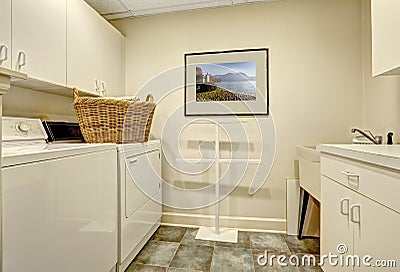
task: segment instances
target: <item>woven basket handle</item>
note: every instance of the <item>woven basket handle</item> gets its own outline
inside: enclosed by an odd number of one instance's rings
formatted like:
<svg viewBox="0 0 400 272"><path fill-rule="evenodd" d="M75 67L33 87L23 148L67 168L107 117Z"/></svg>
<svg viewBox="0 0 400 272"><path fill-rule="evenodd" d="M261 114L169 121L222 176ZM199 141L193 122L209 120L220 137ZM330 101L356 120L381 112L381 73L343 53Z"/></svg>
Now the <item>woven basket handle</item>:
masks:
<svg viewBox="0 0 400 272"><path fill-rule="evenodd" d="M73 88L73 97L74 103L79 97L79 90L77 88Z"/></svg>
<svg viewBox="0 0 400 272"><path fill-rule="evenodd" d="M154 100L154 98L152 94L150 92L146 97L145 101L148 102L153 102Z"/></svg>

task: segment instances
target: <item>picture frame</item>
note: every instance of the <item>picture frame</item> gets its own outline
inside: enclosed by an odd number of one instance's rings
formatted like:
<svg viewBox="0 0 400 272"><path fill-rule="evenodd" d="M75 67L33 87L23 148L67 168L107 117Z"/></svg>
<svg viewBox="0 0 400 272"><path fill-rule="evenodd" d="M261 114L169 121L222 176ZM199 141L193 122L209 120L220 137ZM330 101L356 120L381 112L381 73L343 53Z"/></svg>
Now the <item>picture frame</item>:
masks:
<svg viewBox="0 0 400 272"><path fill-rule="evenodd" d="M268 72L269 52L269 48L258 48L256 49L246 49L208 52L188 53L184 55L185 61L185 93L184 112L185 116L227 116L231 115L242 116L269 115L269 79Z"/></svg>

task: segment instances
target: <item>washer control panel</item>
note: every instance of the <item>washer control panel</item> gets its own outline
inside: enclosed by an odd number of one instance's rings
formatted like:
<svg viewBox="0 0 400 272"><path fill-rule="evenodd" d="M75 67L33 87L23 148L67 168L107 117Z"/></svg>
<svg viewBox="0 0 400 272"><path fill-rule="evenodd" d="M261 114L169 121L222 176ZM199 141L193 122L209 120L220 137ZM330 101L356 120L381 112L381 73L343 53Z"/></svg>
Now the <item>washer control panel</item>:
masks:
<svg viewBox="0 0 400 272"><path fill-rule="evenodd" d="M8 117L2 117L2 137L3 141L7 141L30 140L47 140L47 135L43 127L41 120L38 118L30 118Z"/></svg>

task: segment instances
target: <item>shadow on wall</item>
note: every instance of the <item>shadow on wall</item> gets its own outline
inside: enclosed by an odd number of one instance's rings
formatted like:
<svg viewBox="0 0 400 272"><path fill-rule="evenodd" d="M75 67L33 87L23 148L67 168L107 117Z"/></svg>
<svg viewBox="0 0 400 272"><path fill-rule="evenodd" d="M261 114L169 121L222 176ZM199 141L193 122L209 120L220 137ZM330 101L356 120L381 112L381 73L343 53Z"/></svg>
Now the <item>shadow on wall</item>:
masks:
<svg viewBox="0 0 400 272"><path fill-rule="evenodd" d="M75 111L73 107L73 101L72 97L67 97L49 94L16 87L11 87L10 91L5 95L3 97L3 115L7 116L40 118L44 120L76 121Z"/></svg>

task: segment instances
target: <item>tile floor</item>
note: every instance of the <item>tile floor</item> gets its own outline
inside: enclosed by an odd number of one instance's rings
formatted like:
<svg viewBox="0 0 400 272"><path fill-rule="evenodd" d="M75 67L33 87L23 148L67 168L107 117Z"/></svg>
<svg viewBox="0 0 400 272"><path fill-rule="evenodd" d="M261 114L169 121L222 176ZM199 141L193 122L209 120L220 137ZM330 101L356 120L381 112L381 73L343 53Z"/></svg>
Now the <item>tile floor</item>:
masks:
<svg viewBox="0 0 400 272"><path fill-rule="evenodd" d="M299 240L294 236L289 236L282 234L247 232L239 232L238 244L199 240L194 240L198 229L190 228L165 226L161 226L146 245L137 256L125 272L137 271L172 272L197 272L201 271L206 272L251 272L274 271L306 272L309 271L322 271L321 267L309 266L291 266L287 260L285 262L289 265L284 267L277 264L276 258L273 265L268 264L264 266L259 265L257 261L258 256L262 254L267 250L269 254L284 255L288 257L292 255L297 255L301 262L303 254L313 254L318 262L319 246L319 239L309 238Z"/></svg>

